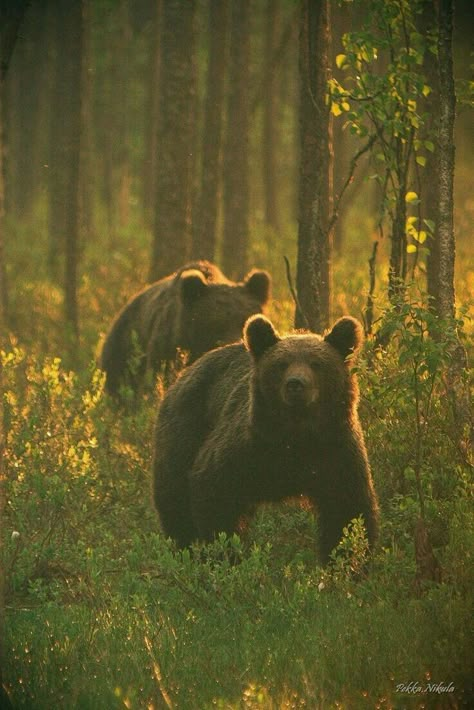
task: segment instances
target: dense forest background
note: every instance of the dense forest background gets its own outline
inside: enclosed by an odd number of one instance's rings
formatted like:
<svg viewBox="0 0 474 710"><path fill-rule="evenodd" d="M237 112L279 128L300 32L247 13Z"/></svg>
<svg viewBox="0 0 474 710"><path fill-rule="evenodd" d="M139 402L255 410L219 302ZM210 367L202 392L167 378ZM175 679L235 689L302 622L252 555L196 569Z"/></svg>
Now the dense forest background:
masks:
<svg viewBox="0 0 474 710"><path fill-rule="evenodd" d="M97 335L104 331L111 312L148 279L166 275L190 258L215 258L229 277L242 277L250 265L265 266L275 275L276 296L288 296L283 257L288 256L296 277L300 138L298 42L300 27L298 5L292 2L242 4L233 20L225 3L166 4L125 1L121 3L95 2L72 4L33 2L27 6L4 83L3 115L5 154L5 261L11 330L36 343L64 335L61 303L66 291L66 320L84 336L93 316ZM351 182L339 204L332 243L334 271L333 317L343 310L359 315L364 305L361 288L345 289L348 264L367 290L369 285L368 263L375 240L379 241L378 290L384 293L390 237L385 209L385 231L380 239L382 196L376 175L380 175L379 148L360 157ZM470 159L473 139L470 110L458 103L456 130L455 212L458 264L466 265L471 239ZM363 144L344 114L333 116L331 135L333 203L351 173L351 162ZM335 60L343 51L342 35L366 23L370 8L349 3L330 3L332 39L328 76L342 77ZM455 77L467 83L470 77L472 14L468 1L456 3L454 47ZM381 44L378 72L382 71L389 50ZM93 290L96 314L88 313L93 304L82 295ZM85 359L90 358L90 338L82 338ZM34 318L37 307L49 320ZM32 280L23 281L33 263Z"/></svg>
<svg viewBox="0 0 474 710"><path fill-rule="evenodd" d="M473 61L474 12L470 0L365 1L225 0L35 0L1 3L0 280L2 372L2 579L1 664L5 689L17 707L137 708L142 707L420 707L420 691L402 690L413 681L440 707L464 707L472 698L473 656L469 632L473 608L472 424L470 362L473 355L474 234L473 163ZM269 314L282 332L309 322L319 333L343 313L363 320L367 342L357 367L362 391L361 412L382 513L381 543L369 564L363 532L356 525L343 542L339 560L323 571L313 548L318 523L308 511L291 505L259 513L245 540L217 540L205 559L175 551L160 533L149 495L152 430L163 382L131 411L117 410L103 393L103 379L96 367L98 347L118 310L140 288L198 257L215 261L230 279L240 280L253 266L268 269L274 282ZM451 48L456 106L454 126L454 200L440 201L444 85ZM321 223L312 222L315 196L324 213ZM452 38L442 32L454 10ZM446 690L425 689L444 682Z"/></svg>

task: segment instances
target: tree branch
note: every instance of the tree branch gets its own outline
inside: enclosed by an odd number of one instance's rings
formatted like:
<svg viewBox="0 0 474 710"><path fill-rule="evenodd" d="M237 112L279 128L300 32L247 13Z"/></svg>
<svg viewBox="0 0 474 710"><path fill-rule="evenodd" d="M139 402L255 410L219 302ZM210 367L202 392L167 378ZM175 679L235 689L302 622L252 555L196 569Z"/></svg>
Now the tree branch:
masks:
<svg viewBox="0 0 474 710"><path fill-rule="evenodd" d="M285 255L284 258L286 269L286 274L289 287L290 291L296 307L305 323L307 328L310 329L309 322L300 304L296 290L294 287L291 274L291 269L290 265L289 260Z"/></svg>
<svg viewBox="0 0 474 710"><path fill-rule="evenodd" d="M357 166L357 163L361 156L370 150L377 138L376 133L370 137L368 141L353 157L350 163L349 173L335 202L333 212L328 224L328 233L331 231L338 218L338 212L340 203L345 192L352 180Z"/></svg>

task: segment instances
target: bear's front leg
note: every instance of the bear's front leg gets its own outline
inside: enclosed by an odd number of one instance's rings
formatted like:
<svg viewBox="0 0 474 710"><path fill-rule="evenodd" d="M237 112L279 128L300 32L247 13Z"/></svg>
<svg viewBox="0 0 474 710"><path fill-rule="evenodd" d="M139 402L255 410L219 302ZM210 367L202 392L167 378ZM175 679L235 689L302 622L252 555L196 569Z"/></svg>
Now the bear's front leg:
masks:
<svg viewBox="0 0 474 710"><path fill-rule="evenodd" d="M242 451L231 455L232 451L225 451L225 457L222 450L213 450L212 445L205 454L200 457L190 476L189 485L189 495L193 522L198 532L199 539L205 542L212 542L222 531L229 536L238 531L238 525L241 518L245 513L245 506L246 490L245 477L242 472L246 470L245 462L247 458Z"/></svg>
<svg viewBox="0 0 474 710"><path fill-rule="evenodd" d="M317 508L319 512L319 543L321 560L324 565L328 563L332 552L342 540L344 528L354 519L362 516L366 530L369 546L373 545L376 537L377 525L377 506L369 494L351 498L346 490L341 495L323 499L319 496L317 503Z"/></svg>

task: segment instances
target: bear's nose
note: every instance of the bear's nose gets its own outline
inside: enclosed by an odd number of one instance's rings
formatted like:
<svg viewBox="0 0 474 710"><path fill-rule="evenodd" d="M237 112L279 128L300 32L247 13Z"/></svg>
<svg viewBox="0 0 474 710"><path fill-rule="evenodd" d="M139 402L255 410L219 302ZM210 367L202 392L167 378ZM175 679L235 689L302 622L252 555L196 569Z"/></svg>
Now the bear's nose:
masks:
<svg viewBox="0 0 474 710"><path fill-rule="evenodd" d="M292 376L286 382L286 389L288 394L297 396L303 394L306 386L306 383L304 379L300 377Z"/></svg>

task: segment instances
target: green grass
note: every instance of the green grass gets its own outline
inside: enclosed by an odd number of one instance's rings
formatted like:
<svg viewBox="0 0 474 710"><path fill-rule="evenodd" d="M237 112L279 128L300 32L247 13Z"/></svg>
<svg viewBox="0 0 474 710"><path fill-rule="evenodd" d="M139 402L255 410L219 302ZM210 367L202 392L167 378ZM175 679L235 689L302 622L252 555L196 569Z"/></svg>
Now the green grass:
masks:
<svg viewBox="0 0 474 710"><path fill-rule="evenodd" d="M41 274L20 277L21 253L13 263L21 282L11 306L22 315L18 321L19 351L10 343L3 363L6 493L3 560L6 582L5 656L4 679L15 707L31 709L200 708L455 708L472 702L474 582L474 530L471 471L456 443L458 439L439 375L423 433L422 481L428 530L443 573L442 582L417 584L413 532L419 509L414 462L416 431L410 358L420 356L419 341L405 345L405 365L400 365L402 336L411 333L403 323L398 338L384 352L374 353L370 343L360 365L361 413L383 515L379 547L361 575L351 572L364 564L364 541L356 531L344 543L345 554L326 571L319 567L316 549L317 523L309 511L294 504L260 510L242 539L220 540L205 550L179 554L161 534L151 500L150 469L155 402L152 393L132 413L117 412L103 396L101 378L91 363L99 333L142 278L145 248L102 264L91 246L87 276L81 289L82 341L75 368L61 338L61 293ZM364 260L361 255L337 308L355 313L364 300ZM272 313L283 331L292 309L285 290L280 290ZM424 690L429 683L455 686L452 693L399 692L397 686L413 683ZM430 392L422 378L419 383L423 406ZM346 269L342 261L335 271L339 280ZM445 364L440 355L434 366L441 372Z"/></svg>

